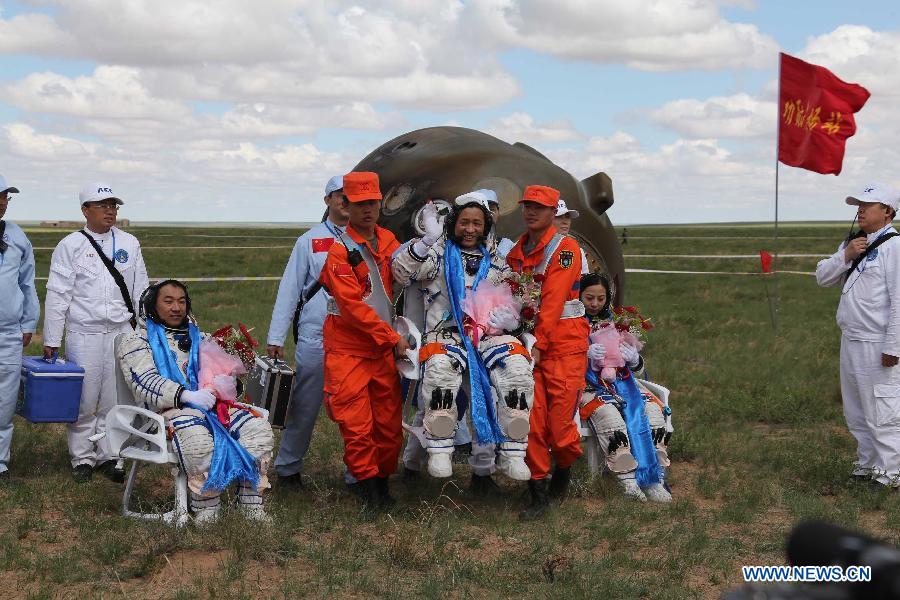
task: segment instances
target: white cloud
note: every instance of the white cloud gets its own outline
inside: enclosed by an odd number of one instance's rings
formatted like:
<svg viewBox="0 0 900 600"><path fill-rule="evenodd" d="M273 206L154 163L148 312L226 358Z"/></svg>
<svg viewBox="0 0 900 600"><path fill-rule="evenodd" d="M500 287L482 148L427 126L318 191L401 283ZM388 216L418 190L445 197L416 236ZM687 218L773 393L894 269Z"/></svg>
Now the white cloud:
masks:
<svg viewBox="0 0 900 600"><path fill-rule="evenodd" d="M94 157L97 153L97 145L83 142L78 140L57 135L37 133L32 127L19 123L13 123L3 126L4 136L11 154L29 160L45 162L80 160Z"/></svg>
<svg viewBox="0 0 900 600"><path fill-rule="evenodd" d="M705 100L685 99L669 102L650 113L651 120L689 138L743 138L772 136L776 126L777 103L758 99L743 92L730 96L709 98Z"/></svg>
<svg viewBox="0 0 900 600"><path fill-rule="evenodd" d="M537 123L532 116L526 113L517 112L492 121L488 126L486 132L512 143L522 141L530 144L544 142L550 143L575 141L584 137L568 121L562 120L544 123Z"/></svg>
<svg viewBox="0 0 900 600"><path fill-rule="evenodd" d="M33 73L20 82L5 86L2 91L6 100L19 108L37 112L87 117L150 119L161 121L171 121L183 118L190 113L190 109L182 103L154 97L141 80L139 71L135 68L115 66L99 66L91 76L78 77L73 79L50 72Z"/></svg>
<svg viewBox="0 0 900 600"><path fill-rule="evenodd" d="M622 63L633 68L651 71L665 71L687 69L716 69L742 67L760 68L772 65L778 46L771 37L761 33L755 25L729 22L719 14L717 3L711 0L634 0L630 2L585 2L578 0L561 0L550 3L537 0L495 0L474 5L487 32L511 46L520 46L567 59L611 63Z"/></svg>

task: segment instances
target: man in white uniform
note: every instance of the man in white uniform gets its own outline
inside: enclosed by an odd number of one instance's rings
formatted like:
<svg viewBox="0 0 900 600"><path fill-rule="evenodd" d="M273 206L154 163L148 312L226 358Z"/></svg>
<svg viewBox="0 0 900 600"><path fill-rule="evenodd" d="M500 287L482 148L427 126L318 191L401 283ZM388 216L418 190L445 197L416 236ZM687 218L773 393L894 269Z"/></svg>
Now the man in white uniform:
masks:
<svg viewBox="0 0 900 600"><path fill-rule="evenodd" d="M23 347L28 345L35 330L40 310L34 284L34 258L31 244L23 232L16 224L1 220L6 212L10 194L20 192L17 188L8 185L0 175L0 485L9 478L8 467L13 430L13 416L16 406L22 362Z"/></svg>
<svg viewBox="0 0 900 600"><path fill-rule="evenodd" d="M119 334L133 331L132 320L136 317L129 309L119 286L90 240L95 242L121 275L132 307L136 307L142 293L150 284L138 240L132 235L114 227L119 207L123 203L105 183L93 183L84 187L79 196L79 203L87 224L83 230L71 233L60 241L52 255L45 303L44 340L44 356L49 357L58 351L65 329L67 357L86 370L85 374L78 420L68 426L68 442L73 477L78 483L90 480L95 469L115 481L124 481L124 472L108 455L103 443L96 446L89 438L105 429L105 418L110 408L116 404L116 361L113 350L114 339Z"/></svg>
<svg viewBox="0 0 900 600"><path fill-rule="evenodd" d="M857 206L857 217L861 232L841 244L836 253L818 263L815 275L820 286L829 287L840 285L842 289L837 315L837 322L842 332L840 355L840 374L844 413L849 429L857 441L857 461L851 475L860 478L871 478L880 484L894 488L900 487L900 370L897 366L900 355L900 241L893 238L899 234L891 224L900 202L896 191L884 185L869 185L860 195L845 198L848 204Z"/></svg>
<svg viewBox="0 0 900 600"><path fill-rule="evenodd" d="M348 222L348 212L343 206L343 176L335 176L330 179L325 188L326 218L298 238L282 277L272 315L267 343L267 352L270 357L284 359L283 348L288 328L292 326L294 313L301 301L295 358L296 364L296 375L291 393L291 404L275 463L280 482L302 488L301 471L304 457L309 447L313 431L323 400L324 378L322 335L323 324L327 313L327 294L317 283L329 249L338 235L343 232Z"/></svg>
<svg viewBox="0 0 900 600"><path fill-rule="evenodd" d="M569 235L571 227L572 220L580 216L579 211L572 209L568 209L567 205L564 199L559 199L555 216L553 220L554 227L563 235ZM581 247L582 263L581 275L589 274L590 269L584 249Z"/></svg>

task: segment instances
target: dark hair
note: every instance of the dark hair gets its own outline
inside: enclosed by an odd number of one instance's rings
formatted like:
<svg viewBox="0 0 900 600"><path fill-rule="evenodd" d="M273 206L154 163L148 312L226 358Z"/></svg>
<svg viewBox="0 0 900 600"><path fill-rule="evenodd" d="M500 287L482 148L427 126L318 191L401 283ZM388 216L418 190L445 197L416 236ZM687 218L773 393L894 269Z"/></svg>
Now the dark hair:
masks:
<svg viewBox="0 0 900 600"><path fill-rule="evenodd" d="M161 325L165 325L158 313L156 309L156 305L161 288L170 285L180 288L184 292L186 301L186 312L184 326L192 317L192 306L190 297L187 288L184 283L174 279L168 279L149 286L141 295L139 312L142 317L152 320Z"/></svg>
<svg viewBox="0 0 900 600"><path fill-rule="evenodd" d="M612 292L610 280L607 275L603 273L596 272L586 274L581 277L580 284L579 299L587 287L598 285L602 285L606 292L606 301L599 314L603 316L609 316L609 311L612 301Z"/></svg>
<svg viewBox="0 0 900 600"><path fill-rule="evenodd" d="M446 239L459 243L455 235L455 228L462 211L469 208L479 208L483 214L485 221L485 226L483 234L479 239L479 245L483 245L486 241L487 237L493 226L493 218L490 212L485 206L478 202L473 201L461 206L454 205L450 213L445 220L445 233Z"/></svg>

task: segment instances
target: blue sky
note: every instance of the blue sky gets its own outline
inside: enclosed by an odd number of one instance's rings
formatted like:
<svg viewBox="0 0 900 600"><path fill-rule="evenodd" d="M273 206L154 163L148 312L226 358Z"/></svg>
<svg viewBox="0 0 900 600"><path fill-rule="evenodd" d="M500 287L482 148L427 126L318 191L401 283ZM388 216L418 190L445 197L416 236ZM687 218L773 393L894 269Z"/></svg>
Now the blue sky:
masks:
<svg viewBox="0 0 900 600"><path fill-rule="evenodd" d="M0 2L0 172L24 191L10 210L11 219L77 218L76 190L89 181L107 181L128 202L122 215L137 220L307 221L320 215L321 188L330 175L345 171L382 142L412 129L445 123L470 127L536 147L580 179L602 169L613 179L617 201L609 213L616 223L770 220L774 190L775 94L779 50L828 67L842 78L865 85L874 96L857 117L858 135L848 141L844 172L836 178L780 167L782 219L845 219L843 196L872 181L900 184L893 174L896 96L900 77L894 50L900 40L900 10L890 2L845 3L684 0L586 3L567 0L552 3L522 0L339 2L279 0L248 2L57 0Z"/></svg>

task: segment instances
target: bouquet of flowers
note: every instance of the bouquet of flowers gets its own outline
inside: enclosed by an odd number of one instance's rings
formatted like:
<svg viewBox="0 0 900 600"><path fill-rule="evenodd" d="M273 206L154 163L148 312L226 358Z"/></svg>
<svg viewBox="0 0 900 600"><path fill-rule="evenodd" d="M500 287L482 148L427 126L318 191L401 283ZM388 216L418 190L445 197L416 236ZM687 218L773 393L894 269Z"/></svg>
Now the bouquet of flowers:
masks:
<svg viewBox="0 0 900 600"><path fill-rule="evenodd" d="M466 332L477 346L481 335L495 335L502 332L489 326L488 322L492 312L496 309L508 308L513 314L520 313L520 300L513 296L509 286L504 283L495 285L488 281L482 281L474 292L468 288L460 306L465 314L464 327L472 330Z"/></svg>
<svg viewBox="0 0 900 600"><path fill-rule="evenodd" d="M235 403L238 397L237 378L247 373L255 361L255 353L253 349L260 344L250 336L250 330L240 323L237 332L231 324L218 329L207 339L202 342L199 349L200 356L199 385L201 389L209 389L217 396L216 411L219 421L226 427L230 424L229 410Z"/></svg>
<svg viewBox="0 0 900 600"><path fill-rule="evenodd" d="M530 272L510 272L506 277L505 281L515 298L519 301L520 307L521 323L525 332L532 333L535 327L541 296L541 286L544 280L544 276L540 274L534 274Z"/></svg>
<svg viewBox="0 0 900 600"><path fill-rule="evenodd" d="M255 353L253 349L260 345L250 334L250 330L243 324L239 322L237 330L230 324L223 327L212 333L211 338L215 342L227 353L240 359L247 371L251 369L255 360Z"/></svg>
<svg viewBox="0 0 900 600"><path fill-rule="evenodd" d="M646 332L653 328L649 318L642 316L637 307L633 306L613 307L613 318L616 329L620 332L624 341L635 348L640 351L646 342Z"/></svg>

